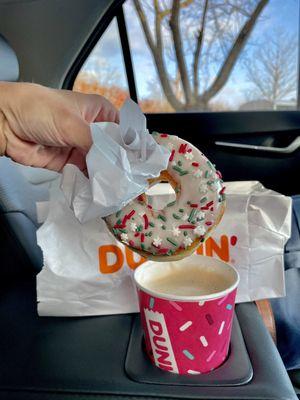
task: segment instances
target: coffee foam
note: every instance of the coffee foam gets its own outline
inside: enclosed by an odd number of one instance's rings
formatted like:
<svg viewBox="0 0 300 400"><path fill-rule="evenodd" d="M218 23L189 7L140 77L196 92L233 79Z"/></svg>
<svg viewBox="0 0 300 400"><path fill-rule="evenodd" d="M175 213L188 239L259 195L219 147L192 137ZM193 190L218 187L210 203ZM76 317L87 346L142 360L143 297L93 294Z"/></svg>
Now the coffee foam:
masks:
<svg viewBox="0 0 300 400"><path fill-rule="evenodd" d="M215 297L219 293L224 292L237 282L237 275L235 270L230 266L218 260L208 257L200 257L206 262L202 264L194 263L188 264L183 260L178 262L160 263L150 263L141 267L136 271L135 276L136 283L147 291L160 296L166 295L169 298L177 298L175 297L185 298L207 296L211 296Z"/></svg>
<svg viewBox="0 0 300 400"><path fill-rule="evenodd" d="M163 294L177 295L182 296L200 296L207 295L226 290L230 284L230 280L221 274L214 271L210 271L207 269L202 270L197 267L189 269L188 274L186 270L169 271L169 274L159 277L160 276L153 277L149 276L144 285L149 290Z"/></svg>

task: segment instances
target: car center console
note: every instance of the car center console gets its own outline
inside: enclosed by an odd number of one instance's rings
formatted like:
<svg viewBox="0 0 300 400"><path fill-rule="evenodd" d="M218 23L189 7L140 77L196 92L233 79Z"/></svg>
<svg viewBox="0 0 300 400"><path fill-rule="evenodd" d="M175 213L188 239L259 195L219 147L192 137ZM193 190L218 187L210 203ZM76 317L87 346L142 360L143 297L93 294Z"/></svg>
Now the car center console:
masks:
<svg viewBox="0 0 300 400"><path fill-rule="evenodd" d="M143 339L137 314L96 317L70 318L38 317L36 307L35 278L28 278L10 284L0 282L0 400L67 399L125 399L129 398L210 399L272 399L276 400L297 399L295 393L276 348L261 319L254 303L237 305L229 356L222 366L210 373L194 376L178 376L156 369L143 353Z"/></svg>

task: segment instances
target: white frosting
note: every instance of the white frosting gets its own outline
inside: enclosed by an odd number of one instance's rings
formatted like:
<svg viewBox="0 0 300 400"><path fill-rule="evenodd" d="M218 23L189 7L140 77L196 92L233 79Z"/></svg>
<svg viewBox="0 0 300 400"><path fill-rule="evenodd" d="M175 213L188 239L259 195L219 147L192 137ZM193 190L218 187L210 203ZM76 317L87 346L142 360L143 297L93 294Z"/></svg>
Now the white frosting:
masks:
<svg viewBox="0 0 300 400"><path fill-rule="evenodd" d="M117 213L107 217L106 222L118 239L132 247L156 255L172 255L176 251L190 247L197 238L203 239L219 218L225 196L220 174L204 155L192 145L176 136L154 133L154 138L160 145L165 146L172 151L167 171L177 183L175 190L177 197L176 201L169 203L162 211L154 210L144 202L141 196L133 200Z"/></svg>

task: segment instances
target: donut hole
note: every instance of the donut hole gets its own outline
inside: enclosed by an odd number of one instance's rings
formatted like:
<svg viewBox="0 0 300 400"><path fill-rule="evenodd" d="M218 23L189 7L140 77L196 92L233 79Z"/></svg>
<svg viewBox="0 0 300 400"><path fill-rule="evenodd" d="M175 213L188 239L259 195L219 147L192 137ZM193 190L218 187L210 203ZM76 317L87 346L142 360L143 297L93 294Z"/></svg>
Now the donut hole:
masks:
<svg viewBox="0 0 300 400"><path fill-rule="evenodd" d="M170 183L166 181L161 182L157 183L150 187L145 193L144 197L146 205L150 205L155 211L160 211L164 209L170 202L176 201L177 197L175 191L173 187Z"/></svg>

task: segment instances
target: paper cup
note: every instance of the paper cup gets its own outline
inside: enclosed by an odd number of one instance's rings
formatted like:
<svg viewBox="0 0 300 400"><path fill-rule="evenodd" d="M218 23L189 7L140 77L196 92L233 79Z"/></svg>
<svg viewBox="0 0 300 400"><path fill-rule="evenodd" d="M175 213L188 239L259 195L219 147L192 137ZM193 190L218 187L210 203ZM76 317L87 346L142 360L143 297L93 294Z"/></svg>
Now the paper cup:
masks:
<svg viewBox="0 0 300 400"><path fill-rule="evenodd" d="M145 263L135 271L134 277L138 290L142 326L144 331L146 351L153 363L161 369L174 373L191 375L209 372L221 365L228 355L236 293L239 280L239 276L236 270L228 264L210 257L197 256L197 265L187 265L180 261L166 264L160 263ZM150 279L164 276L183 269L185 274L195 273L195 268L199 269L202 273L209 272L211 277L225 278L222 290L208 295L196 296L187 296L167 294L155 290L147 288Z"/></svg>

